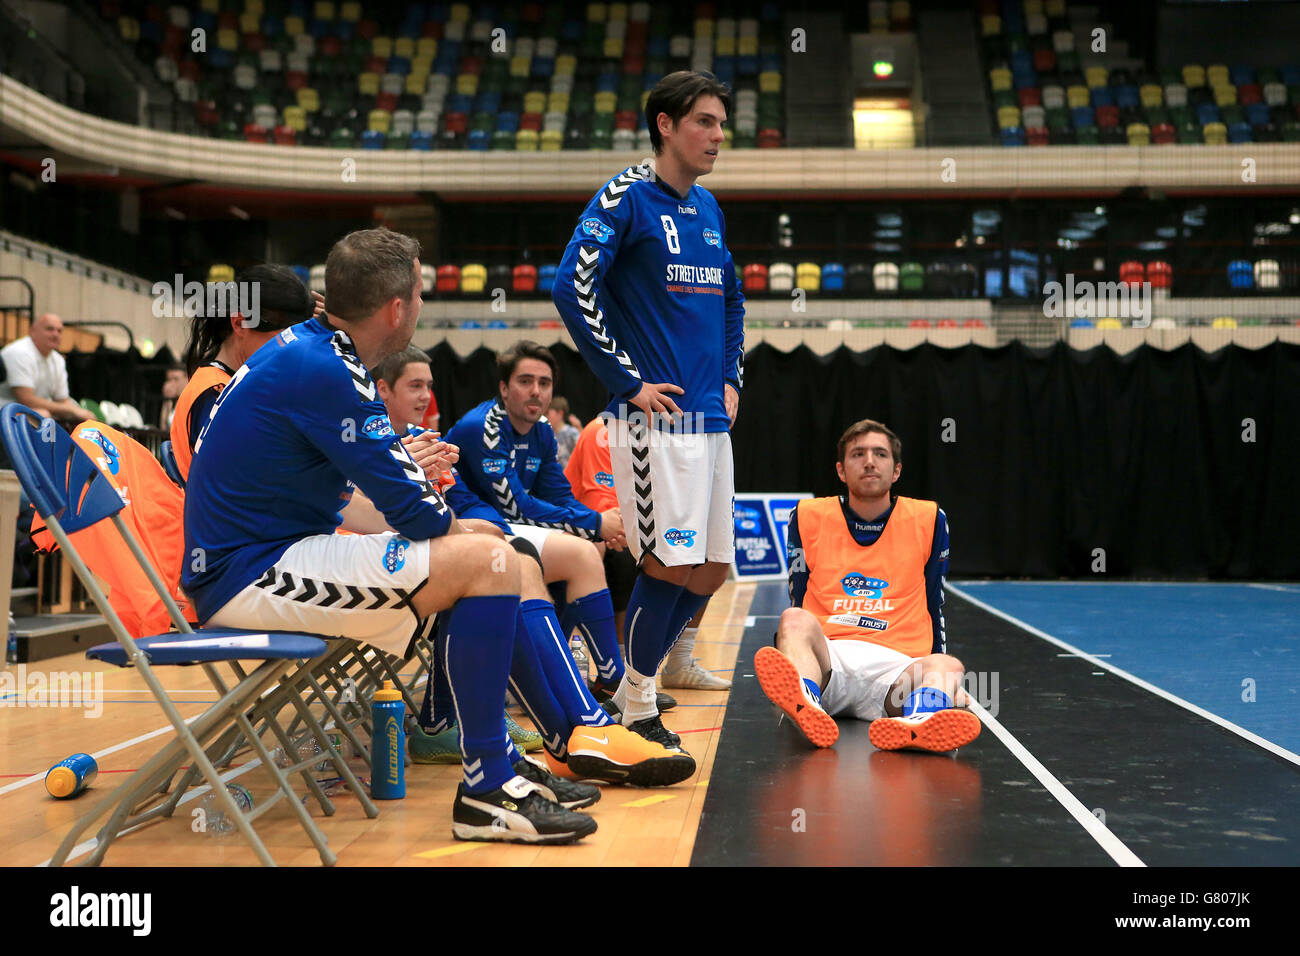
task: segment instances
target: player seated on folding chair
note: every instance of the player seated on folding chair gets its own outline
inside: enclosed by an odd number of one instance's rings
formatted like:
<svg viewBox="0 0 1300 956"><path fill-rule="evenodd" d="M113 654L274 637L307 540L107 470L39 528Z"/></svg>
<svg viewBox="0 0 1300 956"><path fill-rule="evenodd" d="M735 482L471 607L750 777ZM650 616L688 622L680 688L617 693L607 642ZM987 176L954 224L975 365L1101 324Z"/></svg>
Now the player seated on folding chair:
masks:
<svg viewBox="0 0 1300 956"><path fill-rule="evenodd" d="M781 615L775 648L762 647L755 656L755 673L765 693L817 747L832 747L839 735L834 716L841 714L868 721L871 744L882 750L915 749L944 752L970 744L980 733L980 720L964 706L969 702L962 687L963 664L947 653L941 606L949 551L947 518L935 502L890 495L901 473L901 440L883 424L864 419L849 427L839 440L836 470L848 494L800 501L788 527L790 608Z"/></svg>
<svg viewBox="0 0 1300 956"><path fill-rule="evenodd" d="M325 264L328 316L288 328L248 359L221 393L197 442L186 495L186 561L182 582L202 621L228 627L290 629L367 643L382 651L399 655L430 614L449 610L443 661L461 730L463 777L453 805L453 834L461 839L567 843L595 831L595 820L561 806L546 793L574 806L595 803L599 791L564 781L523 758L508 739L501 709L509 676L541 732L561 736L572 769L616 767L641 783L675 783L694 773L694 763L619 733L581 686L574 686L572 660L555 638L559 625L539 577L525 574L516 553L491 536L465 532L406 447L396 438L368 368L409 344L418 317L422 284L417 241L382 228L351 233L333 247ZM340 521L357 535L333 534ZM368 501L352 498L353 485L365 491Z"/></svg>
<svg viewBox="0 0 1300 956"><path fill-rule="evenodd" d="M433 399L432 374L427 353L414 346L409 347L383 360L370 371L397 437L429 435L431 439L440 437L420 425ZM426 734L417 721L411 728L409 747L412 759L419 763L460 763L458 732L454 725L440 734ZM506 721L509 736L519 750L526 753L535 752L543 747L542 734L521 727L507 712ZM433 463L435 456L449 467L456 464L459 450L453 445L438 441L423 452L416 446L417 464ZM490 534L504 540L505 533L490 521L457 516L465 530ZM426 466L426 475L442 493L457 480L450 470L435 471ZM433 660L428 660L430 675L434 672Z"/></svg>

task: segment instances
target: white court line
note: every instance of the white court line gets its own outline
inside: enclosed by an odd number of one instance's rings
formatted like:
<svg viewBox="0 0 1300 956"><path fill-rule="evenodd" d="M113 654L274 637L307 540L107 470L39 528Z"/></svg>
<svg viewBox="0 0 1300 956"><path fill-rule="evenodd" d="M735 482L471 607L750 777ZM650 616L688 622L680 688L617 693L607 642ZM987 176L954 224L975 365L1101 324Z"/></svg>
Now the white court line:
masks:
<svg viewBox="0 0 1300 956"><path fill-rule="evenodd" d="M1145 863L1093 814L1002 725L972 698L968 706L979 716L981 720L1075 819L1116 863L1125 867L1146 867Z"/></svg>
<svg viewBox="0 0 1300 956"><path fill-rule="evenodd" d="M1244 581L1180 581L1096 580L1019 580L1015 581L995 580L963 580L954 582L949 579L948 583L962 586L979 587L988 585L1039 586L1061 586L1106 587L1126 586L1133 587L1145 586L1164 587L1281 587L1283 586Z"/></svg>
<svg viewBox="0 0 1300 956"><path fill-rule="evenodd" d="M1255 588L1273 590L1294 594L1300 593L1300 589L1289 586L1260 583L1251 583L1246 586Z"/></svg>
<svg viewBox="0 0 1300 956"><path fill-rule="evenodd" d="M948 589L980 608L1019 627L1029 633L1074 654L1083 659L1231 732L1300 767L1300 756L1246 729L1103 660L1026 623L975 598L949 582Z"/></svg>

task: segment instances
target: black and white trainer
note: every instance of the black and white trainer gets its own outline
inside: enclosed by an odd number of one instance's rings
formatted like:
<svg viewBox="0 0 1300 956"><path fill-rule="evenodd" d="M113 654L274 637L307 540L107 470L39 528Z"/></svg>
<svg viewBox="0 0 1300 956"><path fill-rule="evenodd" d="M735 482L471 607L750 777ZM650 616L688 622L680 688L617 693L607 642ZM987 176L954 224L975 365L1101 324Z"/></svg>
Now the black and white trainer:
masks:
<svg viewBox="0 0 1300 956"><path fill-rule="evenodd" d="M456 839L470 841L494 841L536 844L561 844L572 843L596 831L598 823L590 816L567 809L544 796L540 786L520 776L514 776L497 789L483 794L466 794L463 782L459 785L453 808L453 835Z"/></svg>
<svg viewBox="0 0 1300 956"><path fill-rule="evenodd" d="M636 721L626 726L628 730L648 740L659 744L669 750L687 753L680 747L680 737L666 728L663 724L659 714L655 716Z"/></svg>
<svg viewBox="0 0 1300 956"><path fill-rule="evenodd" d="M555 774L527 757L512 765L515 773L537 786L541 795L567 809L574 810L590 806L601 800L601 792L598 786L577 781L567 780Z"/></svg>

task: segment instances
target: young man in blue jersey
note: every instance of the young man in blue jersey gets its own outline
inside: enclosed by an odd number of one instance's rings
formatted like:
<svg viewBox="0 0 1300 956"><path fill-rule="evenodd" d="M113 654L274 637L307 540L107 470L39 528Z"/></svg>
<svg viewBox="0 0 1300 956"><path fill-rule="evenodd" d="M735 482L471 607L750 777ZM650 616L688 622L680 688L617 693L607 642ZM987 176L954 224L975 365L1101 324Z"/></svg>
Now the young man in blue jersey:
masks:
<svg viewBox="0 0 1300 956"><path fill-rule="evenodd" d="M367 368L409 344L420 308L419 244L410 238L380 228L353 233L336 243L327 260L327 315L286 329L248 359L222 392L196 444L185 509L187 563L181 581L203 623L229 627L299 631L360 641L398 655L423 621L438 611L449 611L444 661L461 731L463 777L452 808L456 838L541 843L571 842L595 831L595 821L551 798L578 806L595 802L599 794L571 792L572 785L525 761L508 741L501 708L508 677L535 691L541 707L554 708L538 721L565 730L570 756L597 763L618 728L600 729L604 714L582 714L583 701L563 692L572 659L553 650L554 616L538 573L530 577L514 552L490 536L466 533L405 446L396 437ZM353 486L365 492L367 508L352 508ZM354 535L334 534L340 523ZM671 755L656 768L674 766Z"/></svg>
<svg viewBox="0 0 1300 956"><path fill-rule="evenodd" d="M738 410L743 367L744 297L726 242L726 224L715 198L695 182L714 168L730 104L729 90L710 75L682 71L665 76L650 93L644 110L656 157L611 179L586 206L563 256L552 297L580 352L610 392L610 450L619 502L627 524L628 543L641 568L626 614L627 670L615 696L624 724L649 739L680 747L679 738L663 726L656 705L656 671L686 625L726 579L734 554L732 453L729 432Z"/></svg>
<svg viewBox="0 0 1300 956"><path fill-rule="evenodd" d="M755 656L755 673L765 693L817 747L830 747L838 739L837 713L869 721L869 739L880 750L916 749L943 752L967 745L980 734L980 720L966 709L962 662L947 654L942 608L949 553L947 517L936 503L890 494L901 473L902 440L883 424L865 419L850 426L838 441L837 475L847 488L844 496L801 500L787 526L790 606L781 616L775 647L762 647Z"/></svg>

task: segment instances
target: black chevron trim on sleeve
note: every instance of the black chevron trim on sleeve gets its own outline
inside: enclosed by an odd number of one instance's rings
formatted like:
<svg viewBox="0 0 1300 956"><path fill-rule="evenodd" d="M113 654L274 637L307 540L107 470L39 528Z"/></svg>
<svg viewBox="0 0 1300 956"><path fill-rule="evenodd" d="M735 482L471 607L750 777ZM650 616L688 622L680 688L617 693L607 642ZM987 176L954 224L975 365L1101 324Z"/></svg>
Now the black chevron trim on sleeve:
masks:
<svg viewBox="0 0 1300 956"><path fill-rule="evenodd" d="M330 340L332 348L348 370L357 393L366 401L374 401L377 397L376 387L368 371L357 356L350 338L345 331L337 330Z"/></svg>
<svg viewBox="0 0 1300 956"><path fill-rule="evenodd" d="M574 285L577 303L581 311L583 319L593 339L601 350L615 359L631 376L640 382L641 376L635 364L625 351L620 349L608 331L603 319L603 311L597 306L597 292L595 286L595 275L600 255L599 247L592 245L582 245L579 249L574 277Z"/></svg>

